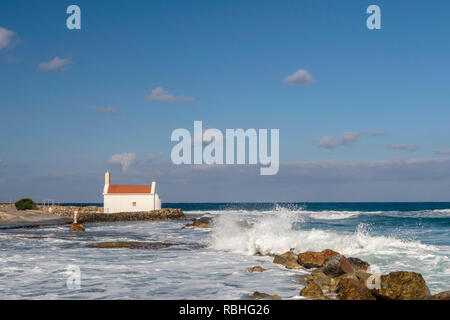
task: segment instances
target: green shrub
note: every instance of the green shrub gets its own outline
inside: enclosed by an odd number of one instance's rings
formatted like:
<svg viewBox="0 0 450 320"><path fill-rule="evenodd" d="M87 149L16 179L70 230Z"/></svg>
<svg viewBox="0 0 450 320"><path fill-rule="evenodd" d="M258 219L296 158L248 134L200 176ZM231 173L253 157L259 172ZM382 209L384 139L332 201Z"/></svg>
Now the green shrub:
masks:
<svg viewBox="0 0 450 320"><path fill-rule="evenodd" d="M16 209L19 210L28 210L33 209L33 210L37 209L37 207L35 203L32 199L28 198L23 198L25 199L18 200L15 204Z"/></svg>

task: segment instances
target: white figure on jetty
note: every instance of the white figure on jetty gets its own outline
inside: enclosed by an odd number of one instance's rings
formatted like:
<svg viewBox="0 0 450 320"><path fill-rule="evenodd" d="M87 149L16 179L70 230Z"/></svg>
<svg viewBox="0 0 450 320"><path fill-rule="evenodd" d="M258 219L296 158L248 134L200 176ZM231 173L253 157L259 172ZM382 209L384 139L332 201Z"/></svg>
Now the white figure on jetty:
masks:
<svg viewBox="0 0 450 320"><path fill-rule="evenodd" d="M157 210L161 210L161 201L156 193L156 183L154 180L151 185L111 185L110 182L111 177L109 171L106 171L105 176L105 183L103 191L104 201L104 213L131 212L141 212Z"/></svg>
<svg viewBox="0 0 450 320"><path fill-rule="evenodd" d="M73 218L73 222L70 226L70 231L85 231L85 229L83 225L78 223L77 220L78 211L75 211L74 214Z"/></svg>

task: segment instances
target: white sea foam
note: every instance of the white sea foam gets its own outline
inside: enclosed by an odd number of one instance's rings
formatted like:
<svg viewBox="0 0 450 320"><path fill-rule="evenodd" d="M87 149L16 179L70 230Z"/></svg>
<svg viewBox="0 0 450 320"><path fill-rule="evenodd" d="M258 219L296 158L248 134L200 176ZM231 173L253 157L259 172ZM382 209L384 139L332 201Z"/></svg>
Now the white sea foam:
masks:
<svg viewBox="0 0 450 320"><path fill-rule="evenodd" d="M294 248L295 252L314 251L320 251L326 249L331 249L339 252L347 256L352 256L362 258L378 268L384 273L393 271L406 270L418 272L424 275L429 284L436 287L442 283L442 277L450 266L450 261L449 257L450 247L446 246L436 246L424 244L418 241L412 241L400 236L402 232L396 232L396 236L384 236L371 234L367 225L360 223L354 232L339 232L314 229L301 229L302 218L294 212L286 211L260 217L256 220L251 228L242 228L239 223L244 217L234 215L224 214L216 218L210 240L210 246L215 249L249 255L257 253L267 254L269 253L280 254Z"/></svg>
<svg viewBox="0 0 450 320"><path fill-rule="evenodd" d="M328 248L347 254L359 254L363 252L375 252L380 253L409 248L432 249L432 247L416 242L411 242L391 237L377 236L371 236L363 224L359 225L358 229L353 233L337 233L318 229L306 230L300 230L293 228L293 224L301 222L302 217L290 211L260 217L251 228L242 228L239 222L243 220L240 216L224 214L216 218L210 243L212 247L221 250L226 250L248 254L263 253L281 253L293 248L298 251L321 250Z"/></svg>

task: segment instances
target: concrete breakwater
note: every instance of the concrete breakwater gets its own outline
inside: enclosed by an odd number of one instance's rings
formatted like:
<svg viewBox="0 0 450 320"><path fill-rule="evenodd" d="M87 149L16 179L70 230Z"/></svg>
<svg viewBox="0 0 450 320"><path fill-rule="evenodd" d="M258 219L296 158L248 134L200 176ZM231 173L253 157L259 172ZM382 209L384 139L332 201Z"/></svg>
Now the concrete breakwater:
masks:
<svg viewBox="0 0 450 320"><path fill-rule="evenodd" d="M180 208L164 208L159 210L142 212L126 212L105 214L102 207L90 206L83 207L71 206L52 206L46 208L45 211L58 216L73 219L74 214L77 213L78 222L83 223L106 222L135 221L157 221L180 220L188 220Z"/></svg>

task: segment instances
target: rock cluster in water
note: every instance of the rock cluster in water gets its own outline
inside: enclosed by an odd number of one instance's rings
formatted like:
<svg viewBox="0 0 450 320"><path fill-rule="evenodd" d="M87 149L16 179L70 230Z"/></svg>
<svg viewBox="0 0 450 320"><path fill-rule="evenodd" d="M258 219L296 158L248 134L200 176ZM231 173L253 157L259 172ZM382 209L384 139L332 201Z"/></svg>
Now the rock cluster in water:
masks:
<svg viewBox="0 0 450 320"><path fill-rule="evenodd" d="M279 255L275 255L273 262L282 265L288 269L313 269L311 273L300 276L300 283L305 286L300 292L301 296L311 300L335 299L344 300L422 300L433 299L446 300L450 299L450 291L442 292L432 296L422 276L418 273L406 271L392 272L385 275L374 275L368 272L370 264L358 258L345 256L328 249L320 252L306 252L297 254L292 250Z"/></svg>
<svg viewBox="0 0 450 320"><path fill-rule="evenodd" d="M85 231L85 230L84 226L78 223L74 222L72 223L71 223L70 227L70 231L74 232L81 231Z"/></svg>
<svg viewBox="0 0 450 320"><path fill-rule="evenodd" d="M253 266L255 267L250 267L245 270L248 272L264 272L265 270L265 269L259 266Z"/></svg>
<svg viewBox="0 0 450 320"><path fill-rule="evenodd" d="M211 228L212 218L208 217L202 217L200 218L195 218L191 219L192 223L188 224L185 225L185 227L204 228Z"/></svg>

